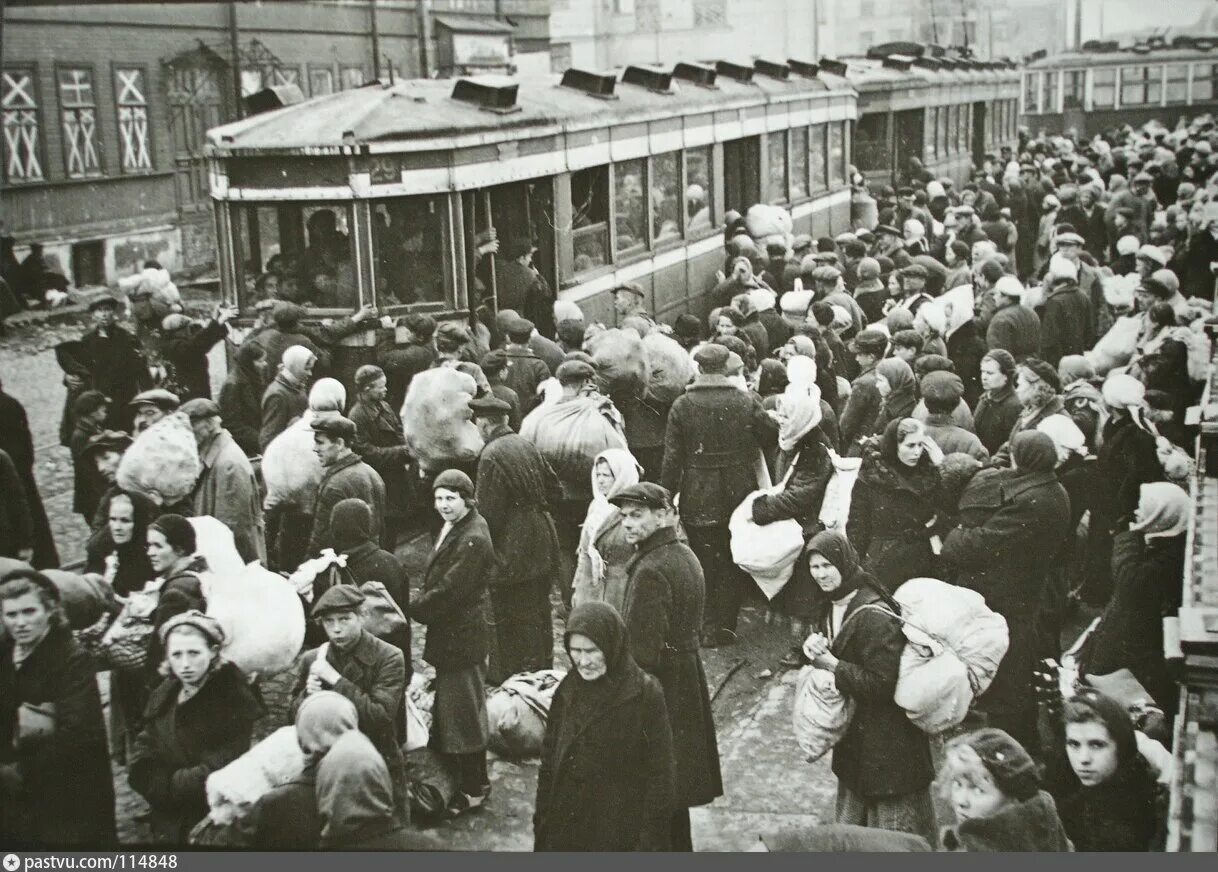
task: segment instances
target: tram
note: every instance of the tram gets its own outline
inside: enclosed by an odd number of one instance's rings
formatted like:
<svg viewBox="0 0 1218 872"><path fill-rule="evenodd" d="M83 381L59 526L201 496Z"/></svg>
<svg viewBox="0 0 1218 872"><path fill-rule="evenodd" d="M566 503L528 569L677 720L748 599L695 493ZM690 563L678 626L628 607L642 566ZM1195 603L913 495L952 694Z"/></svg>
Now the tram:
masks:
<svg viewBox="0 0 1218 872"><path fill-rule="evenodd" d="M1020 111L1025 124L1034 136L1042 131L1053 135L1072 129L1085 138L1122 125L1138 126L1155 119L1172 128L1181 117L1218 112L1218 38L1180 36L1168 44L1162 38L1124 47L1114 42L1089 42L1079 51L1034 58L1023 67Z"/></svg>

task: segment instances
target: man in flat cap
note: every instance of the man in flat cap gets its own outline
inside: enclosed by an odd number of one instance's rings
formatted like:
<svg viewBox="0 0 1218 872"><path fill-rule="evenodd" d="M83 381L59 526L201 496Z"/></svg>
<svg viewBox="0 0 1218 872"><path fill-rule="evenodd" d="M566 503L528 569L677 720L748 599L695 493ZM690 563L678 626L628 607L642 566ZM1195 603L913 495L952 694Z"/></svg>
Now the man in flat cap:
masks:
<svg viewBox="0 0 1218 872"><path fill-rule="evenodd" d="M495 258L495 286L498 310L511 309L540 325L543 333L552 334L553 326L552 302L554 294L533 263L533 256L537 249L530 239L516 238L504 241L499 254Z"/></svg>
<svg viewBox="0 0 1218 872"><path fill-rule="evenodd" d="M391 552L395 546L397 536L405 527L407 511L405 501L409 488L407 468L411 461L411 455L406 443L401 417L387 404L388 382L386 374L379 366L369 364L357 368L354 377L356 399L347 414L356 427L355 452L380 475L386 489L386 513L381 545Z"/></svg>
<svg viewBox="0 0 1218 872"><path fill-rule="evenodd" d="M128 404L134 409L134 424L133 435L138 435L153 425L178 410L181 403L177 394L163 388L154 388L138 393Z"/></svg>
<svg viewBox="0 0 1218 872"><path fill-rule="evenodd" d="M227 526L233 533L235 546L243 561L249 563L256 560L266 563L267 554L262 506L257 480L249 460L231 435L224 427L218 405L210 399L196 398L184 404L180 410L188 416L195 437L202 469L193 494L193 508L195 516L212 516Z"/></svg>
<svg viewBox="0 0 1218 872"><path fill-rule="evenodd" d="M324 548L335 546L330 529L331 516L335 505L343 499L358 498L368 504L373 516L372 531L373 541L381 541L385 514L385 485L378 473L355 453L356 425L344 416L318 418L311 423L314 434L314 450L323 468L323 475L318 490L308 552L314 556Z"/></svg>
<svg viewBox="0 0 1218 872"><path fill-rule="evenodd" d="M953 420L953 413L959 404L964 392L964 383L958 374L944 371L936 371L924 375L920 383L922 398L927 410L925 425L928 436L938 445L945 455L955 453L965 453L984 463L989 461L989 453L976 434L957 425Z"/></svg>
<svg viewBox="0 0 1218 872"><path fill-rule="evenodd" d="M475 494L479 512L487 522L499 566L491 593L498 647L494 649L488 672L488 679L496 686L513 673L551 668L553 645L549 591L559 572L559 543L551 513L561 501L561 487L553 469L532 443L512 431L508 424L511 405L493 396L469 401L475 423L485 442L478 461Z"/></svg>
<svg viewBox="0 0 1218 872"><path fill-rule="evenodd" d="M680 494L680 513L692 547L701 564L706 581L708 606L703 621L703 644L713 647L735 643L739 610L749 581L731 559L727 524L732 512L758 484L756 463L760 451L774 442L777 427L754 394L739 390L728 377L729 349L709 343L694 353L699 375L673 403L668 418L661 481L670 492Z"/></svg>
<svg viewBox="0 0 1218 872"><path fill-rule="evenodd" d="M376 350L376 361L386 374L388 386L387 401L395 414L401 409L409 384L415 375L432 367L436 358L436 349L432 341L436 330L436 321L425 313L411 313L399 319L393 331L387 331L387 335L379 341ZM404 333L405 342L399 345L396 340L398 330Z"/></svg>
<svg viewBox="0 0 1218 872"><path fill-rule="evenodd" d="M647 292L642 286L634 282L624 282L616 287L613 292L613 302L619 327L629 317L640 317L654 326L654 319L647 310L646 306Z"/></svg>
<svg viewBox="0 0 1218 872"><path fill-rule="evenodd" d="M311 616L322 625L328 641L306 653L301 658L290 711L293 720L302 703L311 695L324 691L333 691L345 697L355 706L359 731L366 735L384 758L391 776L395 816L403 822L410 820L402 744L405 740L404 697L406 686L406 668L403 653L387 642L378 639L363 627L364 594L354 585L336 584L321 594L313 605Z"/></svg>
<svg viewBox="0 0 1218 872"><path fill-rule="evenodd" d="M902 232L894 226L887 224L881 224L874 229L877 237L875 252L876 256L884 256L891 259L895 267L899 269L912 263L911 255L905 250Z"/></svg>
<svg viewBox="0 0 1218 872"><path fill-rule="evenodd" d="M623 613L635 662L659 681L664 691L672 733L675 762L675 797L670 849L677 851L692 851L688 808L708 804L723 793L716 733L699 646L699 632L705 608L705 582L699 558L677 536L669 490L653 483L643 482L627 488L611 500L621 510L624 535L637 552L629 562Z"/></svg>
<svg viewBox="0 0 1218 872"><path fill-rule="evenodd" d="M533 322L517 317L506 325L507 340L503 350L507 358L507 368L502 382L516 392L520 402L522 414L527 415L540 401L537 390L541 383L552 376L550 369L532 350L528 344L535 328Z"/></svg>
<svg viewBox="0 0 1218 872"><path fill-rule="evenodd" d="M1096 336L1103 336L1112 325L1114 320L1104 300L1101 278L1098 269L1092 266L1081 258L1087 244L1084 237L1071 226L1059 226L1056 238L1056 248L1058 253L1075 264L1078 270L1077 282L1082 293L1087 296L1091 303L1093 316L1096 322L1093 328Z"/></svg>
<svg viewBox="0 0 1218 872"><path fill-rule="evenodd" d="M922 264L914 263L900 269L898 275L898 283L900 290L900 295L894 295L885 308L886 313L898 308L909 310L911 315L916 315L919 308L924 304L932 299L926 291L928 271Z"/></svg>
<svg viewBox="0 0 1218 872"><path fill-rule="evenodd" d="M875 367L884 356L888 343L886 335L879 330L867 329L858 334L849 344L848 349L854 356L860 372L852 382L850 395L839 419L840 443L843 453L852 449L859 438L870 434L882 401L876 386Z"/></svg>

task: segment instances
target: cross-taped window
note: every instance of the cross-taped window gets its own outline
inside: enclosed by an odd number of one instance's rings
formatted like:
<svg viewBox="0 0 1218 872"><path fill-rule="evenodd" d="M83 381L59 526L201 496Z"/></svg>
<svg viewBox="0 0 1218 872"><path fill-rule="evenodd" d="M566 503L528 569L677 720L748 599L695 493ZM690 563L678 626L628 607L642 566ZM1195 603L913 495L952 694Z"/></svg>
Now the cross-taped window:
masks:
<svg viewBox="0 0 1218 872"><path fill-rule="evenodd" d="M727 24L727 0L694 0L693 13L695 27L718 27Z"/></svg>
<svg viewBox="0 0 1218 872"><path fill-rule="evenodd" d="M79 68L59 69L57 76L61 111L64 155L67 175L70 179L101 175L96 114L96 101L91 70Z"/></svg>
<svg viewBox="0 0 1218 872"><path fill-rule="evenodd" d="M144 71L139 68L116 68L114 72L118 121L119 141L122 172L135 173L151 170L152 164L148 122L148 111Z"/></svg>
<svg viewBox="0 0 1218 872"><path fill-rule="evenodd" d="M27 182L43 180L44 176L40 158L38 105L34 86L34 76L32 70L16 69L5 69L0 77L0 98L2 102L6 176L8 182Z"/></svg>

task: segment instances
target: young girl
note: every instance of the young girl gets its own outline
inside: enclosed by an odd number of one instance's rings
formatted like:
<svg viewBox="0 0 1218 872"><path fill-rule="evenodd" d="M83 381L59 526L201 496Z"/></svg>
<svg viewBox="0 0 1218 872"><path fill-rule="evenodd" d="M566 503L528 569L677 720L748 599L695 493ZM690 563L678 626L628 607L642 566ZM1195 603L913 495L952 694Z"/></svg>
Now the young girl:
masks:
<svg viewBox="0 0 1218 872"><path fill-rule="evenodd" d="M1022 746L1002 730L986 728L951 740L946 746L940 778L941 789L956 816L957 824L944 830L942 837L943 848L950 851L984 852L1033 851L1071 851L1072 847L1051 796L1041 789L1034 762Z"/></svg>

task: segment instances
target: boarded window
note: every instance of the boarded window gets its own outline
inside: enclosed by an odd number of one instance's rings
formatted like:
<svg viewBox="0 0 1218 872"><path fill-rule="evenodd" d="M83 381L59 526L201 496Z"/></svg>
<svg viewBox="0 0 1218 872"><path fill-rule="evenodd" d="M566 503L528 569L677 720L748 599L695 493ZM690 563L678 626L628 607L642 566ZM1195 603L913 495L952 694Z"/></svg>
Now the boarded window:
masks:
<svg viewBox="0 0 1218 872"><path fill-rule="evenodd" d="M152 169L151 150L148 123L148 111L144 71L139 68L118 68L114 70L121 166L123 172L140 172Z"/></svg>
<svg viewBox="0 0 1218 872"><path fill-rule="evenodd" d="M79 68L59 69L57 77L61 110L64 158L66 175L70 178L82 178L101 175L96 109L96 100L91 70Z"/></svg>
<svg viewBox="0 0 1218 872"><path fill-rule="evenodd" d="M5 69L0 78L0 98L2 98L6 177L9 182L27 182L44 180L44 173L41 161L39 107L36 95L33 71L28 69Z"/></svg>

